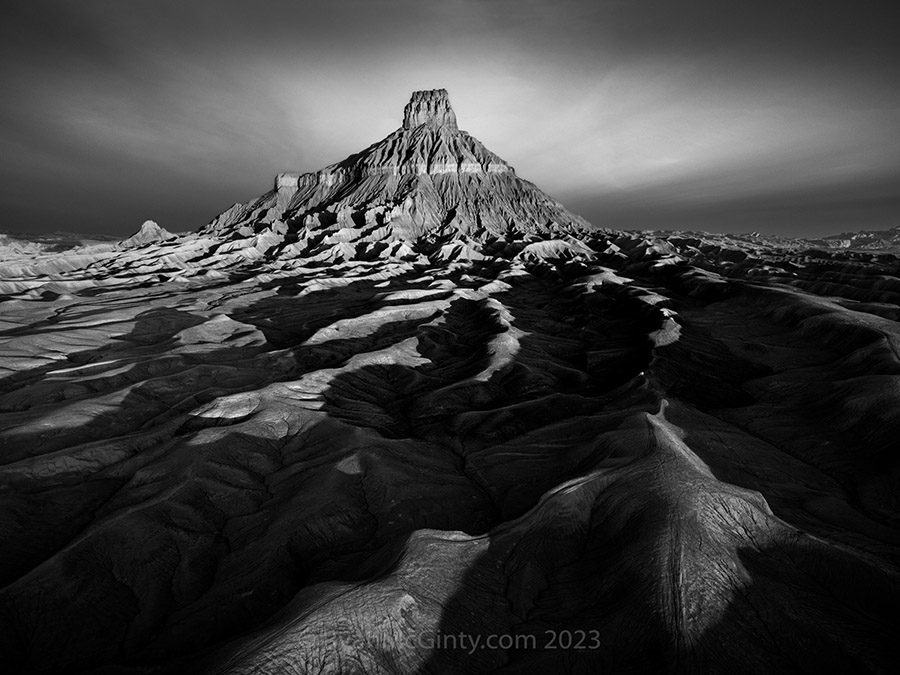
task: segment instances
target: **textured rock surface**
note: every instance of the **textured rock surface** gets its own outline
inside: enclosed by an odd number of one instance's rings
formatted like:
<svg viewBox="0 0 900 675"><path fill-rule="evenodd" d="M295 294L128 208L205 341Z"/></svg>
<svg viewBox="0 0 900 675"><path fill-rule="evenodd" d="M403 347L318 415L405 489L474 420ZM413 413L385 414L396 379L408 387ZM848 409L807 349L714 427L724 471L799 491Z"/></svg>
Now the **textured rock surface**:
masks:
<svg viewBox="0 0 900 675"><path fill-rule="evenodd" d="M236 232L269 236L276 255L289 254L296 239L309 241L317 233L343 235L342 230L351 229L358 249L373 250L395 241L420 242L428 238L446 240L463 237L480 242L512 232L523 233L548 230L587 231L591 226L525 180L519 178L512 167L468 133L459 129L445 89L415 92L405 109L403 125L388 137L357 154L314 173L282 173L276 177L275 190L248 204L237 205L217 218L205 231L220 237L234 237Z"/></svg>
<svg viewBox="0 0 900 675"><path fill-rule="evenodd" d="M900 474L895 444L900 430L900 262L890 253L810 250L808 243L689 233L627 234L588 229L447 121L443 93L427 92L412 101L406 117L425 121L317 174L283 178L274 192L228 211L196 234L129 247L99 246L5 262L0 270L0 655L10 672L406 673L676 671L892 671L900 655L892 628L898 597ZM505 209L512 222L494 232L491 217ZM466 168L445 172L447 160L473 156ZM434 149L441 171L426 172Z"/></svg>
<svg viewBox="0 0 900 675"><path fill-rule="evenodd" d="M442 128L452 131L457 131L457 124L455 114L450 104L447 91L443 89L420 91L414 92L404 111L403 129L411 130L423 125Z"/></svg>

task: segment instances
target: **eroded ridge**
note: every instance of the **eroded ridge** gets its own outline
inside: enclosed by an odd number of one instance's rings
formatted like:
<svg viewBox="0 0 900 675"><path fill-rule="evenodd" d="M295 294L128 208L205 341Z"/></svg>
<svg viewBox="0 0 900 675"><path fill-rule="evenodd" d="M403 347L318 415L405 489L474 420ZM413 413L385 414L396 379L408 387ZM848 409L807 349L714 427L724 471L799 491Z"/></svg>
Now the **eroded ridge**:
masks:
<svg viewBox="0 0 900 675"><path fill-rule="evenodd" d="M10 299L3 303L0 451L3 652L17 667L56 672L111 663L242 672L302 667L339 673L352 661L368 672L462 669L611 667L615 663L717 667L739 650L755 669L795 665L793 634L802 629L814 663L880 668L887 640L883 619L896 596L896 473L890 470L897 419L897 322L838 299L825 299L783 284L751 284L680 263L672 252L637 247L579 253L549 242L520 246L515 257L462 262L392 260L241 273L227 280L169 281L141 290L121 286L51 299ZM536 640L576 627L597 632L597 647L556 662L547 650L431 650L419 637L452 631L524 635Z"/></svg>

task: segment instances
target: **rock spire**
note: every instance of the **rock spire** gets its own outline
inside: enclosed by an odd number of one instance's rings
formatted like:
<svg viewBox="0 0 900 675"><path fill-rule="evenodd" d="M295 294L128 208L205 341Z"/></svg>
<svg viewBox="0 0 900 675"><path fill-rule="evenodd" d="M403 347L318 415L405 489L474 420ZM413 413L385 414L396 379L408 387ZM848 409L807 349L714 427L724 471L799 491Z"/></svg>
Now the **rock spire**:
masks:
<svg viewBox="0 0 900 675"><path fill-rule="evenodd" d="M455 114L450 104L448 93L445 89L436 89L432 90L422 90L413 92L409 102L405 107L403 129L413 129L423 125L446 128L452 130L457 130L457 124Z"/></svg>

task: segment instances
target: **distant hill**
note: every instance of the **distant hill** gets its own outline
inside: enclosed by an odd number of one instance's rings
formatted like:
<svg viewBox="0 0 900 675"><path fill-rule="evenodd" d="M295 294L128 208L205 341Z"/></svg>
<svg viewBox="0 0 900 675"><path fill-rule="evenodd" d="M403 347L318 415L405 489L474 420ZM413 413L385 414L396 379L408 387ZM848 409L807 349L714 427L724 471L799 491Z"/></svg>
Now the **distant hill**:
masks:
<svg viewBox="0 0 900 675"><path fill-rule="evenodd" d="M34 233L0 230L0 246L20 249L43 253L49 253L65 251L76 247L100 243L116 242L121 238L111 235L75 233L66 231L57 231L46 233Z"/></svg>
<svg viewBox="0 0 900 675"><path fill-rule="evenodd" d="M900 226L885 230L867 230L845 233L824 237L822 241L831 248L839 248L893 251L900 250Z"/></svg>
<svg viewBox="0 0 900 675"><path fill-rule="evenodd" d="M46 233L31 233L0 230L0 260L11 260L64 252L84 247L96 247L100 245L107 249L113 244L128 248L169 240L178 236L161 227L151 219L144 222L140 229L131 236L125 239L112 235L76 233L65 231L57 231Z"/></svg>

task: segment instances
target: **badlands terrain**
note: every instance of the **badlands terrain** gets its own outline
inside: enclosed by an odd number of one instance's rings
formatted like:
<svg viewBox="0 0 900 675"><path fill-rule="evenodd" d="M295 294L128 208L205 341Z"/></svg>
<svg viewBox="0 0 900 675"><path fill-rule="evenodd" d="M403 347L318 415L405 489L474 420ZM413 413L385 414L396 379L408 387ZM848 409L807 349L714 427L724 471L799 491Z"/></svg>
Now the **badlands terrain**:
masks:
<svg viewBox="0 0 900 675"><path fill-rule="evenodd" d="M0 239L0 653L6 672L193 673L356 673L823 672L892 672L900 656L896 632L900 554L900 260L884 246L855 245L852 234L816 242L696 233L627 233L593 227L539 190L458 126L445 90L415 92L396 133L315 174L278 174L272 192L231 208L194 233L175 236L150 221L126 241L53 246Z"/></svg>

